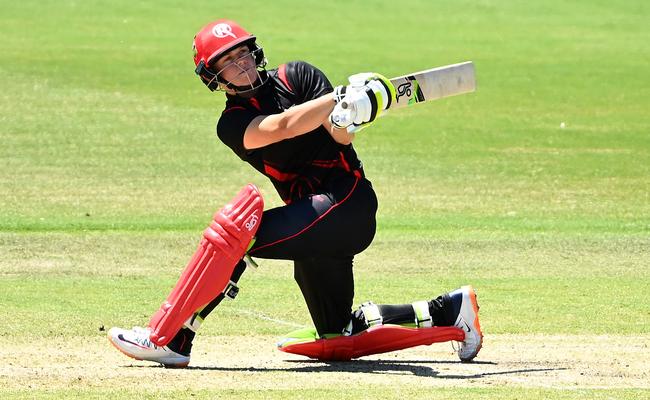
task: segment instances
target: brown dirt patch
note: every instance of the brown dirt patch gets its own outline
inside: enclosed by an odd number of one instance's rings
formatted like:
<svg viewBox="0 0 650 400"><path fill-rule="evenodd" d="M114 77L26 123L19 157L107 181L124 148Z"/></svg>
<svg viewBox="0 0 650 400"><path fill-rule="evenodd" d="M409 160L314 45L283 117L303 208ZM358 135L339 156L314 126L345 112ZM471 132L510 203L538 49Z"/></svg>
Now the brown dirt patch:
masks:
<svg viewBox="0 0 650 400"><path fill-rule="evenodd" d="M50 340L46 342L22 343L0 338L0 386L9 389L51 389L77 387L158 389L163 390L212 388L241 389L254 381L257 389L327 388L344 385L404 385L422 387L479 387L512 386L546 388L650 388L650 335L636 336L597 336L489 335L475 363L465 364L459 362L449 344L445 343L365 358L350 362L323 363L280 352L274 348L276 337L266 336L236 337L198 337L190 367L182 370L163 369L155 364L131 360L114 349L105 338L88 338L76 346L68 339Z"/></svg>

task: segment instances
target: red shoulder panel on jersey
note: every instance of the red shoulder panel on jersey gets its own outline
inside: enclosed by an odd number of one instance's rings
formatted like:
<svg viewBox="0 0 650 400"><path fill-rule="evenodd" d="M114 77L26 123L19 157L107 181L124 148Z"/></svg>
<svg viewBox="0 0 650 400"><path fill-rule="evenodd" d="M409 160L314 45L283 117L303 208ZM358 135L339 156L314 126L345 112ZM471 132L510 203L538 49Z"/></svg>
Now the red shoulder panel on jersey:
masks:
<svg viewBox="0 0 650 400"><path fill-rule="evenodd" d="M290 92L294 93L294 91L292 87L289 83L286 74L286 64L281 64L278 68L278 76L284 85L288 88Z"/></svg>

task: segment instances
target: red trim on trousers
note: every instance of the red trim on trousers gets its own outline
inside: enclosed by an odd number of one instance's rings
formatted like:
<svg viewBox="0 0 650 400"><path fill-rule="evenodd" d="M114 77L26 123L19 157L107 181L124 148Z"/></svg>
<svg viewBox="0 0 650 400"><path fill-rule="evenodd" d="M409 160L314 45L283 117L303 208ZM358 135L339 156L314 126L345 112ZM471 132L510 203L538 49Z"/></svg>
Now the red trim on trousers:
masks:
<svg viewBox="0 0 650 400"><path fill-rule="evenodd" d="M259 247L253 250L251 255L254 255L254 251L255 251L277 244L294 238L300 235L305 232L312 227L331 212L333 210L343 203L348 200L356 188L360 178L356 177L354 184L350 191L343 200L335 204L306 227L300 231L290 236L265 245Z"/></svg>
<svg viewBox="0 0 650 400"><path fill-rule="evenodd" d="M333 168L338 166L342 163L339 159L335 159L333 160L313 160L311 164L311 165L322 168Z"/></svg>

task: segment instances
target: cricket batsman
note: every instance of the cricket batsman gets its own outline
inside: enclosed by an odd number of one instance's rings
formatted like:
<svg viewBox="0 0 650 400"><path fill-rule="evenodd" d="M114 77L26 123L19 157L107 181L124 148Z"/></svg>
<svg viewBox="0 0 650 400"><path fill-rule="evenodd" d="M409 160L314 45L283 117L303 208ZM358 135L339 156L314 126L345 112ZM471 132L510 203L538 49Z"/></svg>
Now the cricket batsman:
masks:
<svg viewBox="0 0 650 400"><path fill-rule="evenodd" d="M263 211L263 199L256 187L249 184L228 204L216 213L192 258L169 296L145 328L111 328L108 334L111 343L128 357L160 363L168 367L184 367L189 365L193 341L201 323L224 298L233 298L238 294L237 282L252 258L293 260L294 277L304 297L315 328L291 332L277 345L282 350L324 360L347 359L441 341L460 341L458 353L461 361L471 361L480 350L483 338L479 321L476 294L472 286L466 286L433 299L398 305L382 305L367 301L353 311L354 284L352 259L370 245L375 234L377 197L352 144L357 132L369 126L395 99L395 89L388 79L376 73L355 75L356 84L333 88L325 75L315 67L303 61L290 62L268 70L265 56L255 37L233 21L219 20L204 26L194 37L193 49L196 73L209 90L225 92L226 104L216 126L218 138L239 157L271 181L285 205Z"/></svg>

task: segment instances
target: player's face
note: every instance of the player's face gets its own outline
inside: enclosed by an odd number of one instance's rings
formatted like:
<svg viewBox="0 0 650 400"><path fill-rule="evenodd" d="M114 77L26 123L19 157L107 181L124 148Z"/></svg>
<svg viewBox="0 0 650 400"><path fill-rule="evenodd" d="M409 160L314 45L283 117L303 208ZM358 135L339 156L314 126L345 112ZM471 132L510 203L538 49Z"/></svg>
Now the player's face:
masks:
<svg viewBox="0 0 650 400"><path fill-rule="evenodd" d="M234 48L226 53L218 59L212 69L218 73L221 78L237 86L248 86L254 84L258 77L255 61L247 45L243 45Z"/></svg>

